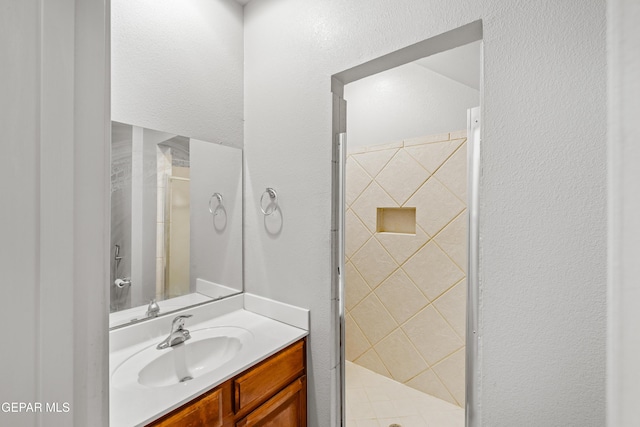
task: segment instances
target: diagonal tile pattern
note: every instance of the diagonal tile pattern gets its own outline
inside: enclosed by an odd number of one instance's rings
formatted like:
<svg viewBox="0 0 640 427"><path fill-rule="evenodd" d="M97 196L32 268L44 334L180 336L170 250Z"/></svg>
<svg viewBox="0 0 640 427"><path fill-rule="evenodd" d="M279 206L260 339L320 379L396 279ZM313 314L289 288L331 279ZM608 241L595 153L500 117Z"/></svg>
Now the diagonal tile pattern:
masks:
<svg viewBox="0 0 640 427"><path fill-rule="evenodd" d="M467 197L467 170L467 158L466 141L455 152L437 171L436 176L440 182L441 182L455 194L460 200L465 201Z"/></svg>
<svg viewBox="0 0 640 427"><path fill-rule="evenodd" d="M426 243L431 238L418 226L416 226L416 234L385 233L376 233L375 237L393 258L397 263L402 264ZM348 225L347 226L347 230L349 230Z"/></svg>
<svg viewBox="0 0 640 427"><path fill-rule="evenodd" d="M345 197L347 205L351 205L353 202L371 182L371 178L361 166L356 161L350 161L346 163L345 173L346 177L345 182Z"/></svg>
<svg viewBox="0 0 640 427"><path fill-rule="evenodd" d="M431 177L409 200L407 204L411 206L416 206L416 221L429 235L434 236L454 218L465 209L465 205L435 177Z"/></svg>
<svg viewBox="0 0 640 427"><path fill-rule="evenodd" d="M351 311L351 315L369 342L375 345L378 342L392 331L397 328L397 324L394 319L390 316L376 295L370 294L359 304Z"/></svg>
<svg viewBox="0 0 640 427"><path fill-rule="evenodd" d="M428 171L434 173L465 140L454 140L452 141L443 141L405 147L404 149L413 157Z"/></svg>
<svg viewBox="0 0 640 427"><path fill-rule="evenodd" d="M399 205L403 205L410 196L428 179L431 174L424 168L404 150L399 150L380 173L376 177L375 179Z"/></svg>
<svg viewBox="0 0 640 427"><path fill-rule="evenodd" d="M398 265L389 254L376 239L370 239L350 260L368 284L371 289L374 289L394 271L397 269Z"/></svg>
<svg viewBox="0 0 640 427"><path fill-rule="evenodd" d="M347 156L346 199L346 309L347 359L380 374L459 406L464 406L464 348L466 301L466 139L463 131L411 139L387 145L366 147ZM416 208L415 234L376 232L377 209L383 207ZM362 412L377 415L379 420L386 420L394 408L382 402ZM366 402L370 404L378 399L377 391L367 389ZM407 413L406 423L421 414Z"/></svg>
<svg viewBox="0 0 640 427"><path fill-rule="evenodd" d="M360 249L365 242L371 238L372 232L368 229L351 209L348 209L345 214L345 225L347 230L349 230L349 238L345 243L345 254L347 259L351 258L356 251Z"/></svg>
<svg viewBox="0 0 640 427"><path fill-rule="evenodd" d="M378 207L398 207L398 205L380 185L373 181L359 196L350 207L352 211L356 214L366 227L373 233L376 231L376 226L377 220L376 216Z"/></svg>
<svg viewBox="0 0 640 427"><path fill-rule="evenodd" d="M464 277L464 273L455 264L434 242L430 242L403 265L403 269L407 274L422 291L429 300L433 301L444 292Z"/></svg>
<svg viewBox="0 0 640 427"><path fill-rule="evenodd" d="M389 149L353 154L349 157L363 167L366 172L372 177L374 177L378 174L397 152L399 148L395 148Z"/></svg>

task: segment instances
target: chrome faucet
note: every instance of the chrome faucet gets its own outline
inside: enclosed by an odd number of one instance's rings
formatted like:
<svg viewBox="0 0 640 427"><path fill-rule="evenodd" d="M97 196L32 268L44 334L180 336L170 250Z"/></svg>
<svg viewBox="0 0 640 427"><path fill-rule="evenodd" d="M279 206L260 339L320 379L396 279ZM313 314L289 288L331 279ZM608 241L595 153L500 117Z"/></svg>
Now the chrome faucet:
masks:
<svg viewBox="0 0 640 427"><path fill-rule="evenodd" d="M192 317L192 315L181 315L174 318L172 322L171 331L168 337L160 343L155 347L160 350L168 348L182 343L187 340L191 338L190 334L188 330L183 328L184 326L185 319Z"/></svg>
<svg viewBox="0 0 640 427"><path fill-rule="evenodd" d="M149 317L153 318L157 317L160 311L160 308L155 299L152 299L149 304L147 309L146 316Z"/></svg>

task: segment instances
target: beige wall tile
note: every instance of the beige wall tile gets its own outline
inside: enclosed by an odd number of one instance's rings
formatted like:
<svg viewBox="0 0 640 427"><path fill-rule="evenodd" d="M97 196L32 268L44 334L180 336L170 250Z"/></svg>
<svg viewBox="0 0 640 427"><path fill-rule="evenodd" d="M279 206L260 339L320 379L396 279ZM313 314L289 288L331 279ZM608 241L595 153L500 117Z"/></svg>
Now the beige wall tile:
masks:
<svg viewBox="0 0 640 427"><path fill-rule="evenodd" d="M396 141L394 142L366 146L362 146L347 150L349 155L353 154L369 152L395 148L401 148L403 145L403 141Z"/></svg>
<svg viewBox="0 0 640 427"><path fill-rule="evenodd" d="M464 277L464 274L438 246L434 242L429 242L401 267L425 295L428 299L432 301Z"/></svg>
<svg viewBox="0 0 640 427"><path fill-rule="evenodd" d="M403 330L429 365L433 365L445 357L451 354L462 347L464 343L452 328L436 310L430 305L402 326Z"/></svg>
<svg viewBox="0 0 640 427"><path fill-rule="evenodd" d="M400 268L380 285L376 290L376 294L380 300L397 322L401 324L416 314L429 303L429 302L404 272Z"/></svg>
<svg viewBox="0 0 640 427"><path fill-rule="evenodd" d="M429 235L434 236L461 212L465 209L465 204L433 176L407 201L406 206L416 206L416 221Z"/></svg>
<svg viewBox="0 0 640 427"><path fill-rule="evenodd" d="M377 353L391 374L393 378L400 382L405 382L412 378L429 367L421 357L402 330L397 329L374 347Z"/></svg>
<svg viewBox="0 0 640 427"><path fill-rule="evenodd" d="M351 206L351 210L361 219L363 223L372 233L376 231L377 213L377 207L398 207L399 205L374 181L370 186L366 188L360 196Z"/></svg>
<svg viewBox="0 0 640 427"><path fill-rule="evenodd" d="M460 404L460 390L464 390L464 365L460 366L459 355L463 355L466 314L466 282L463 277L466 266L466 221L464 191L456 179L464 172L462 180L466 188L466 157L464 153L464 135L456 132L450 141L448 133L409 140L404 143L395 143L362 148L359 153L350 153L347 162L347 204L350 208L346 214L346 288L347 358L369 369L455 404ZM416 207L416 235L394 233L376 233L376 208L397 207ZM433 371L427 364L438 366L439 371ZM437 175L429 178L430 171L436 171ZM427 243L433 235L434 241Z"/></svg>
<svg viewBox="0 0 640 427"><path fill-rule="evenodd" d="M403 263L429 240L429 236L417 225L415 235L394 233L376 233L375 237L387 251L399 264Z"/></svg>
<svg viewBox="0 0 640 427"><path fill-rule="evenodd" d="M363 246L350 260L358 270L371 289L374 289L399 266L376 239L369 239Z"/></svg>
<svg viewBox="0 0 640 427"><path fill-rule="evenodd" d="M440 133L442 134L437 134L407 139L404 140L404 146L406 147L416 145L438 142L443 141L447 141L451 138L449 133Z"/></svg>
<svg viewBox="0 0 640 427"><path fill-rule="evenodd" d="M445 319L452 327L461 339L465 340L466 324L466 304L467 284L466 279L457 284L434 301L433 304L435 307Z"/></svg>
<svg viewBox="0 0 640 427"><path fill-rule="evenodd" d="M357 161L371 177L375 178L375 177L392 158L398 150L398 148L391 149L388 149L355 154L351 154L351 158Z"/></svg>
<svg viewBox="0 0 640 427"><path fill-rule="evenodd" d="M364 367L374 372L378 373L387 377L391 379L391 375L380 358L374 350L370 349L357 359L354 361L359 365Z"/></svg>
<svg viewBox="0 0 640 427"><path fill-rule="evenodd" d="M345 265L345 306L348 312L371 292L371 290L360 274L355 268L351 262L347 262Z"/></svg>
<svg viewBox="0 0 640 427"><path fill-rule="evenodd" d="M348 157L346 162L345 173L345 201L348 207L352 204L367 186L371 183L372 179L358 163L350 157Z"/></svg>
<svg viewBox="0 0 640 427"><path fill-rule="evenodd" d="M467 130L457 130L459 131L450 132L450 139L454 140L455 139L466 139L467 137Z"/></svg>
<svg viewBox="0 0 640 427"><path fill-rule="evenodd" d="M456 264L463 272L466 272L467 264L467 239L468 219L466 211L462 213L445 227L434 239L438 245Z"/></svg>
<svg viewBox="0 0 640 427"><path fill-rule="evenodd" d="M436 171L455 150L462 144L464 140L456 140L452 141L438 142L428 144L404 147L404 150L414 158L428 171L432 173Z"/></svg>
<svg viewBox="0 0 640 427"><path fill-rule="evenodd" d="M454 404L458 404L455 399L431 369L428 370L407 382L407 385L423 392Z"/></svg>
<svg viewBox="0 0 640 427"><path fill-rule="evenodd" d="M404 204L409 197L428 179L431 174L403 149L398 151L395 155L378 175L375 179L386 192L400 205Z"/></svg>
<svg viewBox="0 0 640 427"><path fill-rule="evenodd" d="M454 398L459 406L464 406L465 400L465 353L463 348L434 366L432 369L437 374L441 381L447 388Z"/></svg>
<svg viewBox="0 0 640 427"><path fill-rule="evenodd" d="M365 242L371 238L372 233L353 212L350 208L345 214L345 254L347 258L351 258L355 252L360 249Z"/></svg>
<svg viewBox="0 0 640 427"><path fill-rule="evenodd" d="M372 347L351 316L348 313L345 317L345 333L346 337L345 356L348 361L353 361L359 357Z"/></svg>
<svg viewBox="0 0 640 427"><path fill-rule="evenodd" d="M369 342L373 344L377 343L395 329L398 325L384 307L375 294L370 294L359 304L350 311L352 318L362 331Z"/></svg>
<svg viewBox="0 0 640 427"><path fill-rule="evenodd" d="M436 173L436 177L451 191L466 204L467 196L467 157L466 142L440 167Z"/></svg>

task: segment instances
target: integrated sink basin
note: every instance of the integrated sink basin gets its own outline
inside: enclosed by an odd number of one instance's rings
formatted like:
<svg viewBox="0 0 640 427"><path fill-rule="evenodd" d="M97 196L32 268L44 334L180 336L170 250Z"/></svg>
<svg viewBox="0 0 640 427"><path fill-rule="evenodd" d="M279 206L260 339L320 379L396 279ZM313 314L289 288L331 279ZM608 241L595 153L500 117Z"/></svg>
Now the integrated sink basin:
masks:
<svg viewBox="0 0 640 427"><path fill-rule="evenodd" d="M138 351L122 362L112 373L111 382L112 387L124 389L133 387L158 388L177 386L199 377L203 376L223 367L237 355L246 344L254 338L252 333L241 327L211 327L200 329L190 330L191 339L183 343L161 350L157 349L155 344Z"/></svg>

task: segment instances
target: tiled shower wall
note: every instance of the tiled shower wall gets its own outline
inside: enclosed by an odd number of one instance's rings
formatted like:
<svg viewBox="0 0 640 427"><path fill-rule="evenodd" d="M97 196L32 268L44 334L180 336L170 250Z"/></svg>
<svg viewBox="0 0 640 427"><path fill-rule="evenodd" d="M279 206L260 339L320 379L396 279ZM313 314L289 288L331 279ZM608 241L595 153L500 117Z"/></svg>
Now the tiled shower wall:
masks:
<svg viewBox="0 0 640 427"><path fill-rule="evenodd" d="M466 207L466 131L459 131L402 141L396 143L360 148L347 155L346 190L346 356L348 360L412 387L460 406L464 406L464 371L465 347L467 222ZM415 234L376 232L377 208L415 207Z"/></svg>

